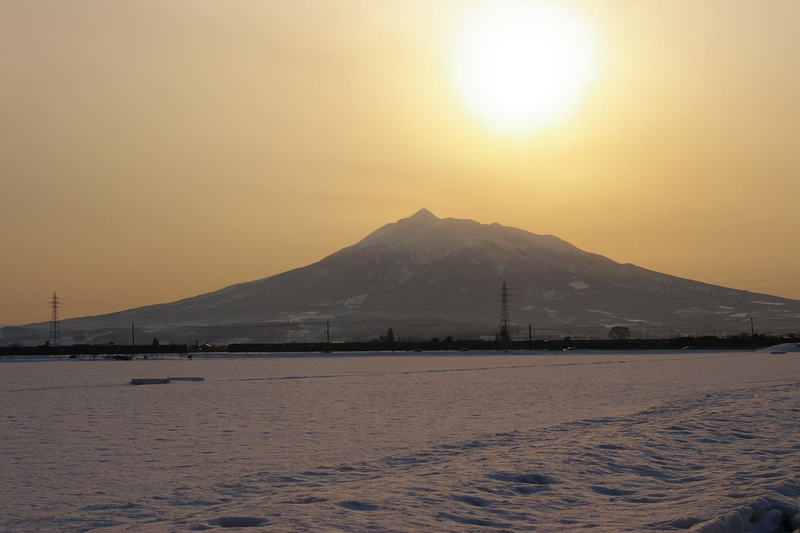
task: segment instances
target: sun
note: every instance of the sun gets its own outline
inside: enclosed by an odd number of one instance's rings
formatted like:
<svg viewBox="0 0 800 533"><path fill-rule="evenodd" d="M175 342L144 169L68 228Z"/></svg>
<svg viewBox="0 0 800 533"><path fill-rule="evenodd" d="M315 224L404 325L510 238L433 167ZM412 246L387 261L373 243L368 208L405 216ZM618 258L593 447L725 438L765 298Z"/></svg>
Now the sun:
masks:
<svg viewBox="0 0 800 533"><path fill-rule="evenodd" d="M540 0L485 0L468 5L459 18L453 50L453 76L456 87L468 108L496 131L509 134L524 134L551 126L566 118L577 106L596 76L597 66L597 47L591 27L575 12L562 3Z"/></svg>

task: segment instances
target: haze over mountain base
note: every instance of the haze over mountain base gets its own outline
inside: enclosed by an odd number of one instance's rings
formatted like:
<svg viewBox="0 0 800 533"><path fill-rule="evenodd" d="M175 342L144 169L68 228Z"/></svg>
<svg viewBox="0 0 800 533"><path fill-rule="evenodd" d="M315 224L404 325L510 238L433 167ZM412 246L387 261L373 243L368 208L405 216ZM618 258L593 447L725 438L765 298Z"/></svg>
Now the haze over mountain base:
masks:
<svg viewBox="0 0 800 533"><path fill-rule="evenodd" d="M500 323L500 289L504 281L510 287L511 336L527 337L529 323L538 338L567 336L604 338L612 326L626 326L635 337L669 337L675 335L721 335L750 333L752 317L758 332L777 334L800 331L800 301L733 289L675 277L628 264L620 264L601 255L586 252L554 236L540 235L516 228L453 218L440 219L424 208L412 216L381 227L357 243L308 266L187 299L110 314L62 321L65 336L79 342L129 342L131 322L136 324L143 338L157 337L165 342L246 342L321 341L328 321L338 340L375 338L391 327L399 337L430 338L434 336L464 338L495 335ZM2 343L46 340L46 322L24 328L3 328Z"/></svg>

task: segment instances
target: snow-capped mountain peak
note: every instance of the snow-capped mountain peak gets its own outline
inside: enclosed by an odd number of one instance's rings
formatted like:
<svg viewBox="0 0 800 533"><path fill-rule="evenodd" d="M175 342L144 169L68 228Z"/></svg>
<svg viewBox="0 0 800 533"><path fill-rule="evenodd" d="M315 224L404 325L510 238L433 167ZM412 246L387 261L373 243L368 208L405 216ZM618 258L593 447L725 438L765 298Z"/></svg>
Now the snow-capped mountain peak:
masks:
<svg viewBox="0 0 800 533"><path fill-rule="evenodd" d="M553 235L541 235L495 223L489 224L482 224L470 219L438 218L428 210L423 208L411 216L386 225L373 232L351 248L356 249L373 246L379 246L389 250L407 248L421 259L434 260L466 248L483 248L488 242L494 248L514 252L522 250L544 249L549 251L582 253L579 249Z"/></svg>

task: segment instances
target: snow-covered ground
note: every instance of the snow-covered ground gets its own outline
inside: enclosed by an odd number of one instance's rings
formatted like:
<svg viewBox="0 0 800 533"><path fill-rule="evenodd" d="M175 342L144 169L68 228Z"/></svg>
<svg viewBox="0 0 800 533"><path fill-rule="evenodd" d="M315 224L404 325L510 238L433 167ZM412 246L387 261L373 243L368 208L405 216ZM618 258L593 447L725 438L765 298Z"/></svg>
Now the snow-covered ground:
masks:
<svg viewBox="0 0 800 533"><path fill-rule="evenodd" d="M551 355L380 355L136 361L0 362L0 531L189 531L208 530L389 532L394 531L638 531L767 532L800 530L800 353L578 353ZM132 386L129 379L201 375L206 381Z"/></svg>

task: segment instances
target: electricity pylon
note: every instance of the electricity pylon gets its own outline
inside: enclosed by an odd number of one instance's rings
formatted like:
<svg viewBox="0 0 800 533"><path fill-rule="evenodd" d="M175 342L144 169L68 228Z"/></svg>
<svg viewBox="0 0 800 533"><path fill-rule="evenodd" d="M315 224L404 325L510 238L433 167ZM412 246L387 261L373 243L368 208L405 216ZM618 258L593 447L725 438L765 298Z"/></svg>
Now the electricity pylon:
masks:
<svg viewBox="0 0 800 533"><path fill-rule="evenodd" d="M508 344L511 340L509 328L509 323L508 292L506 282L503 282L501 293L501 304L500 327L497 340L504 344Z"/></svg>
<svg viewBox="0 0 800 533"><path fill-rule="evenodd" d="M59 321L58 310L60 306L59 300L55 291L54 291L52 297L49 302L51 306L51 316L49 332L48 343L51 346L58 346L61 342L61 338Z"/></svg>

